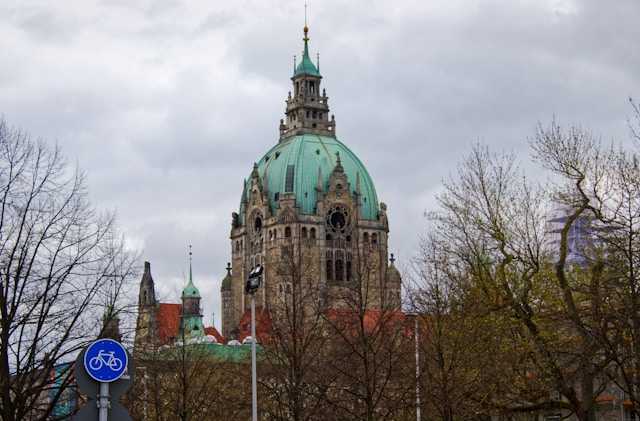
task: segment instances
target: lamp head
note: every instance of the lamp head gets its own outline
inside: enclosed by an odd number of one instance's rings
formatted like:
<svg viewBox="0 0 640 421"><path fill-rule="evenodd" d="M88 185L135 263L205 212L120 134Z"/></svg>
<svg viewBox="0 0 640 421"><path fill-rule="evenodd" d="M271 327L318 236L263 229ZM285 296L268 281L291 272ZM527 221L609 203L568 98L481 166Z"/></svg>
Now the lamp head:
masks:
<svg viewBox="0 0 640 421"><path fill-rule="evenodd" d="M262 265L258 264L250 272L246 282L245 288L245 292L249 294L253 294L260 288L261 284L263 271L264 269Z"/></svg>

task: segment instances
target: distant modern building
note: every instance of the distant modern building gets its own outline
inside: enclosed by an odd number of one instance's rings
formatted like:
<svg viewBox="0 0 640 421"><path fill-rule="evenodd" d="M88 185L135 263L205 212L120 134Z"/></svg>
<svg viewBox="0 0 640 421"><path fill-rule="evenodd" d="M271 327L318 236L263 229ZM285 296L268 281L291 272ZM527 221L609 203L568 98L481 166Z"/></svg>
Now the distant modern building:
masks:
<svg viewBox="0 0 640 421"><path fill-rule="evenodd" d="M567 262L577 264L586 264L589 248L597 244L596 227L594 221L589 212L585 212L573 222L569 230L567 238L568 242L568 249ZM560 206L554 210L553 215L549 218L547 231L549 236L549 240L553 246L553 250L558 250L562 230L568 220L571 210L564 206Z"/></svg>

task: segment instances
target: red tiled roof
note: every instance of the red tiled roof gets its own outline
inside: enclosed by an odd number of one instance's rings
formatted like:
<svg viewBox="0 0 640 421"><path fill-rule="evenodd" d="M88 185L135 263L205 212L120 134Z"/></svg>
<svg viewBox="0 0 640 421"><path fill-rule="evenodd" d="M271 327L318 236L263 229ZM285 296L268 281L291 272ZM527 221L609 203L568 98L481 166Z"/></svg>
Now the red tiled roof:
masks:
<svg viewBox="0 0 640 421"><path fill-rule="evenodd" d="M371 332L380 328L385 328L392 325L401 325L408 320L405 314L399 310L395 311L366 310L363 316L363 323L366 331ZM355 329L359 324L359 317L358 313L350 309L327 309L327 318L333 322L340 325L344 329L350 328ZM407 334L412 334L412 325L408 326Z"/></svg>
<svg viewBox="0 0 640 421"><path fill-rule="evenodd" d="M601 403L605 403L612 402L616 400L616 397L610 394L606 393L602 393L596 398L596 402Z"/></svg>
<svg viewBox="0 0 640 421"><path fill-rule="evenodd" d="M180 326L180 319L182 308L182 304L166 303L159 303L157 318L158 333L160 344L166 344L178 337ZM211 326L209 327L205 327L205 334L215 336L217 343L225 343L224 337L221 335L215 327Z"/></svg>
<svg viewBox="0 0 640 421"><path fill-rule="evenodd" d="M213 325L209 327L205 327L204 329L205 335L211 335L215 337L217 342L221 344L225 344L225 340L224 338Z"/></svg>
<svg viewBox="0 0 640 421"><path fill-rule="evenodd" d="M167 303L159 303L157 315L157 319L158 337L161 344L167 344L178 336L180 323L180 317L182 306L181 304Z"/></svg>
<svg viewBox="0 0 640 421"><path fill-rule="evenodd" d="M269 312L267 310L258 308L256 311L256 334L259 343L267 341L270 335L272 324ZM242 316L239 325L239 332L238 339L242 342L246 337L251 335L251 310L246 310Z"/></svg>
<svg viewBox="0 0 640 421"><path fill-rule="evenodd" d="M413 323L408 325L404 323L410 320L400 311L393 311L367 310L364 315L364 323L367 331L372 331L377 328L381 328L393 326L404 325L406 335L413 335ZM357 313L349 309L329 309L326 316L331 320L337 322L343 328L350 328L355 329L359 321ZM267 310L258 308L256 311L256 334L258 341L263 343L269 340L272 327L272 321ZM239 325L239 332L238 339L241 341L251 334L251 314L250 310L246 310L242 316Z"/></svg>

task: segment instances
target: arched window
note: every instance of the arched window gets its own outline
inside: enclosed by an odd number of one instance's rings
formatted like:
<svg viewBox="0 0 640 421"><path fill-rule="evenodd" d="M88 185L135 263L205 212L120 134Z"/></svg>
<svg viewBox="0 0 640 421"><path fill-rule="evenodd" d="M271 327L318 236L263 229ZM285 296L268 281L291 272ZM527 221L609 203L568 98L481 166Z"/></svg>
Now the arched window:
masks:
<svg viewBox="0 0 640 421"><path fill-rule="evenodd" d="M301 230L301 235L303 239L306 239L307 237L307 228L305 227L304 226Z"/></svg>
<svg viewBox="0 0 640 421"><path fill-rule="evenodd" d="M312 239L316 239L316 230L315 228L311 228L310 233L310 238Z"/></svg>
<svg viewBox="0 0 640 421"><path fill-rule="evenodd" d="M285 238L290 238L291 236L291 228L288 226L286 227L285 228L284 234Z"/></svg>
<svg viewBox="0 0 640 421"><path fill-rule="evenodd" d="M352 263L349 259L346 263L346 281L349 282L352 280Z"/></svg>
<svg viewBox="0 0 640 421"><path fill-rule="evenodd" d="M363 235L363 242L364 244L368 244L369 242L369 235L366 231Z"/></svg>
<svg viewBox="0 0 640 421"><path fill-rule="evenodd" d="M344 279L344 263L342 259L341 258L337 258L335 262L335 280L338 281L343 281Z"/></svg>
<svg viewBox="0 0 640 421"><path fill-rule="evenodd" d="M326 264L326 276L328 281L332 281L333 279L333 263L332 259L328 258L327 257Z"/></svg>
<svg viewBox="0 0 640 421"><path fill-rule="evenodd" d="M377 234L373 233L371 237L371 241L372 245L376 245L377 243Z"/></svg>

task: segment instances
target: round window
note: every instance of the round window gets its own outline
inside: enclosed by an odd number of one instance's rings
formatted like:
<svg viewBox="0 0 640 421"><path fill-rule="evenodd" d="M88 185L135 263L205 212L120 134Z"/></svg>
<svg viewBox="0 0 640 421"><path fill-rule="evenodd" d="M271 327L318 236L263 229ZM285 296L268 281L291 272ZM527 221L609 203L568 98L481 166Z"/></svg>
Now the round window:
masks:
<svg viewBox="0 0 640 421"><path fill-rule="evenodd" d="M340 206L335 206L329 210L326 219L326 223L328 230L334 233L339 234L345 234L349 228L350 224L350 218L349 213L347 208L339 205Z"/></svg>

